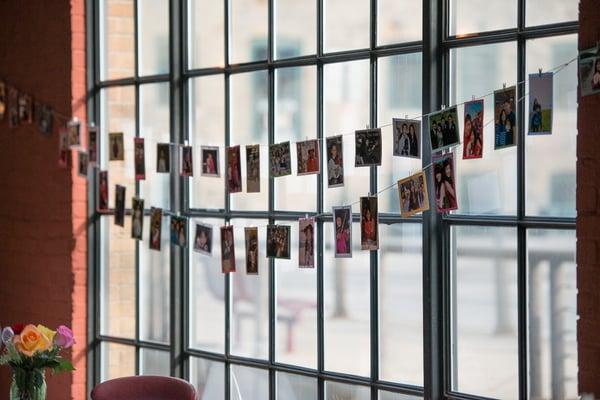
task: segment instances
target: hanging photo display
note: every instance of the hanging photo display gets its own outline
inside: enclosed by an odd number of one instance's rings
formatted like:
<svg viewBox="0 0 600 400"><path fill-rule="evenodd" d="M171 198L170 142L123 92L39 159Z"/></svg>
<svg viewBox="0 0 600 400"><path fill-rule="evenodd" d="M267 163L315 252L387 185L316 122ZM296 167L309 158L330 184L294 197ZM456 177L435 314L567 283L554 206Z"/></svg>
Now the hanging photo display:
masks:
<svg viewBox="0 0 600 400"><path fill-rule="evenodd" d="M170 143L157 143L157 173L170 173Z"/></svg>
<svg viewBox="0 0 600 400"><path fill-rule="evenodd" d="M219 166L219 148L212 146L201 146L201 154L202 168L201 175L211 177L220 177Z"/></svg>
<svg viewBox="0 0 600 400"><path fill-rule="evenodd" d="M341 207L333 207L332 211L334 228L335 258L348 258L352 257L352 213L351 206L343 206Z"/></svg>
<svg viewBox="0 0 600 400"><path fill-rule="evenodd" d="M373 129L357 130L355 133L355 146L356 150L355 167L361 167L377 166L381 165L382 157L382 146L381 129L377 128L378 129Z"/></svg>
<svg viewBox="0 0 600 400"><path fill-rule="evenodd" d="M78 175L82 177L87 178L88 172L89 160L88 155L86 152L82 151L78 151Z"/></svg>
<svg viewBox="0 0 600 400"><path fill-rule="evenodd" d="M458 209L458 204L457 199L454 170L454 159L453 152L445 155L441 155L433 158L433 170L437 211L441 213Z"/></svg>
<svg viewBox="0 0 600 400"><path fill-rule="evenodd" d="M246 273L250 275L254 275L258 274L258 227L244 227L245 239L245 243L246 265Z"/></svg>
<svg viewBox="0 0 600 400"><path fill-rule="evenodd" d="M495 135L494 149L500 149L517 145L516 144L518 129L516 122L516 87L514 86L508 88L494 91Z"/></svg>
<svg viewBox="0 0 600 400"><path fill-rule="evenodd" d="M109 135L109 161L124 161L124 134L121 132L110 132Z"/></svg>
<svg viewBox="0 0 600 400"><path fill-rule="evenodd" d="M420 152L421 144L421 125L420 121L405 119L400 119L394 118L392 123L393 131L393 155L395 156L413 158L420 158L421 156Z"/></svg>
<svg viewBox="0 0 600 400"><path fill-rule="evenodd" d="M482 158L483 150L484 103L484 100L474 100L465 103L464 108L463 141L463 159L475 159Z"/></svg>
<svg viewBox="0 0 600 400"><path fill-rule="evenodd" d="M314 268L315 264L314 258L315 240L314 241L315 233L315 218L299 218L299 244L298 248L299 254L299 268Z"/></svg>
<svg viewBox="0 0 600 400"><path fill-rule="evenodd" d="M377 250L379 247L378 222L378 199L376 196L360 197L361 221L361 250Z"/></svg>
<svg viewBox="0 0 600 400"><path fill-rule="evenodd" d="M98 194L98 200L97 202L98 206L98 210L103 211L107 211L109 206L108 203L109 194L108 190L109 186L108 177L108 171L98 171L98 183L99 187Z"/></svg>
<svg viewBox="0 0 600 400"><path fill-rule="evenodd" d="M418 173L398 181L398 188L400 203L401 216L406 218L421 212L429 210L429 204L426 175L423 170Z"/></svg>
<svg viewBox="0 0 600 400"><path fill-rule="evenodd" d="M31 124L33 121L33 101L31 96L23 93L21 93L18 98L18 106L19 122L23 124Z"/></svg>
<svg viewBox="0 0 600 400"><path fill-rule="evenodd" d="M327 160L328 188L342 187L344 184L343 149L343 137L339 135L326 138Z"/></svg>
<svg viewBox="0 0 600 400"><path fill-rule="evenodd" d="M187 248L187 218L179 216L171 216L170 233L171 240L171 244L183 248Z"/></svg>
<svg viewBox="0 0 600 400"><path fill-rule="evenodd" d="M152 250L160 251L161 249L162 218L162 209L160 208L151 207L150 214L150 219L149 248Z"/></svg>
<svg viewBox="0 0 600 400"><path fill-rule="evenodd" d="M212 255L213 231L212 225L204 224L200 223L196 225L195 239L194 241L193 250L197 252L208 256Z"/></svg>
<svg viewBox="0 0 600 400"><path fill-rule="evenodd" d="M308 140L297 143L297 175L307 175L320 173L320 162L319 141L315 139L313 140Z"/></svg>
<svg viewBox="0 0 600 400"><path fill-rule="evenodd" d="M71 156L71 152L69 147L69 143L68 132L66 128L61 128L59 132L59 158L58 163L60 168L67 168L70 166Z"/></svg>
<svg viewBox="0 0 600 400"><path fill-rule="evenodd" d="M434 153L458 145L460 141L458 122L457 110L456 106L454 106L429 115L428 122L430 132L431 146L431 151Z"/></svg>
<svg viewBox="0 0 600 400"><path fill-rule="evenodd" d="M97 165L98 161L98 128L94 126L90 126L88 129L88 147L89 163L93 165Z"/></svg>
<svg viewBox="0 0 600 400"><path fill-rule="evenodd" d="M131 211L132 215L131 236L134 239L138 240L142 240L143 234L144 207L144 200L139 198L133 197L132 200L132 206Z"/></svg>
<svg viewBox="0 0 600 400"><path fill-rule="evenodd" d="M588 96L600 92L600 56L599 48L596 46L579 52L579 86L581 89L581 96Z"/></svg>
<svg viewBox="0 0 600 400"><path fill-rule="evenodd" d="M271 175L273 177L280 177L284 176L291 175L291 164L290 141L281 143L277 144L274 144L269 147L269 159Z"/></svg>
<svg viewBox="0 0 600 400"><path fill-rule="evenodd" d="M180 176L187 177L193 177L193 146L180 146Z"/></svg>
<svg viewBox="0 0 600 400"><path fill-rule="evenodd" d="M271 258L286 259L290 259L290 243L291 227L288 225L277 225L271 224L267 226L267 248L266 246L267 257Z"/></svg>
<svg viewBox="0 0 600 400"><path fill-rule="evenodd" d="M137 181L145 179L145 145L144 138L138 137L134 137L134 162L135 178Z"/></svg>
<svg viewBox="0 0 600 400"><path fill-rule="evenodd" d="M8 124L10 128L16 128L19 124L19 105L18 103L19 95L17 90L12 87L8 89Z"/></svg>
<svg viewBox="0 0 600 400"><path fill-rule="evenodd" d="M221 239L221 265L222 273L236 272L235 248L234 243L234 233L233 226L229 225L220 227Z"/></svg>
<svg viewBox="0 0 600 400"><path fill-rule="evenodd" d="M260 145L246 145L246 172L247 170L246 181L247 182L246 189L247 193L260 193Z"/></svg>
<svg viewBox="0 0 600 400"><path fill-rule="evenodd" d="M240 160L241 160L240 153L240 146L226 147L226 188L228 193L238 193L242 191L241 165Z"/></svg>
<svg viewBox="0 0 600 400"><path fill-rule="evenodd" d="M36 109L35 113L36 121L40 133L47 135L51 134L53 129L53 113L50 107L40 103L36 103Z"/></svg>
<svg viewBox="0 0 600 400"><path fill-rule="evenodd" d="M6 95L6 86L5 82L1 81L0 82L0 121L2 121L3 120L6 113L7 98Z"/></svg>
<svg viewBox="0 0 600 400"><path fill-rule="evenodd" d="M528 135L552 135L553 109L553 73L529 74L529 126Z"/></svg>
<svg viewBox="0 0 600 400"><path fill-rule="evenodd" d="M79 147L81 144L81 137L80 135L81 125L80 121L76 119L73 119L67 123L68 136L69 140L69 145L71 148L75 147ZM110 143L112 144L112 140Z"/></svg>
<svg viewBox="0 0 600 400"><path fill-rule="evenodd" d="M115 225L119 226L124 227L125 211L125 203L126 187L121 185L116 184L115 187L115 202L114 221Z"/></svg>

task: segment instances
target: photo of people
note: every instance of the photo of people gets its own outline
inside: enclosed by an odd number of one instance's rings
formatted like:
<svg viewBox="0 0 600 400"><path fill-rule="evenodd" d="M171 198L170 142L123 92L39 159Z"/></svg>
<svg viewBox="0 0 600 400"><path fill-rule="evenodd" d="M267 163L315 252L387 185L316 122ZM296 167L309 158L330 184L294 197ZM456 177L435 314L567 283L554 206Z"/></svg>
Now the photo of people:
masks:
<svg viewBox="0 0 600 400"><path fill-rule="evenodd" d="M157 143L157 173L170 173L170 143Z"/></svg>
<svg viewBox="0 0 600 400"><path fill-rule="evenodd" d="M271 145L269 149L269 160L270 164L271 176L275 177L279 177L286 176L291 174L291 166L290 141Z"/></svg>
<svg viewBox="0 0 600 400"><path fill-rule="evenodd" d="M201 146L201 155L202 167L201 176L220 177L219 166L219 148L210 146Z"/></svg>
<svg viewBox="0 0 600 400"><path fill-rule="evenodd" d="M8 88L8 124L10 128L16 128L19 124L19 94L17 90L13 88Z"/></svg>
<svg viewBox="0 0 600 400"><path fill-rule="evenodd" d="M49 106L43 105L45 104L36 103L36 108L35 115L38 128L41 133L47 135L51 134L53 129L53 114L52 110Z"/></svg>
<svg viewBox="0 0 600 400"><path fill-rule="evenodd" d="M334 228L335 258L348 258L352 257L352 213L351 206L344 206L342 207L334 207L332 211Z"/></svg>
<svg viewBox="0 0 600 400"><path fill-rule="evenodd" d="M431 152L437 152L456 145L460 143L459 128L458 126L457 107L453 107L431 114L428 119L431 143Z"/></svg>
<svg viewBox="0 0 600 400"><path fill-rule="evenodd" d="M179 247L183 248L187 247L187 218L183 217L175 216L171 216L170 234L171 238L171 244Z"/></svg>
<svg viewBox="0 0 600 400"><path fill-rule="evenodd" d="M132 214L131 237L137 240L142 240L143 232L144 210L144 200L134 197L132 200Z"/></svg>
<svg viewBox="0 0 600 400"><path fill-rule="evenodd" d="M245 239L246 267L246 273L252 275L258 274L258 227L244 227Z"/></svg>
<svg viewBox="0 0 600 400"><path fill-rule="evenodd" d="M123 227L124 226L125 208L125 202L126 186L116 185L115 188L115 200L114 221L115 225Z"/></svg>
<svg viewBox="0 0 600 400"><path fill-rule="evenodd" d="M134 140L134 158L135 180L145 180L145 151L144 138L136 137Z"/></svg>
<svg viewBox="0 0 600 400"><path fill-rule="evenodd" d="M108 199L109 195L108 190L108 171L98 171L98 182L99 187L98 194L98 210L103 211L107 211L109 206L108 205Z"/></svg>
<svg viewBox="0 0 600 400"><path fill-rule="evenodd" d="M266 246L267 257L271 258L290 259L290 239L291 227L288 225L268 225L267 228L267 248Z"/></svg>
<svg viewBox="0 0 600 400"><path fill-rule="evenodd" d="M315 139L316 140L308 140L297 143L297 174L300 175L319 174L320 170L320 162L319 141Z"/></svg>
<svg viewBox="0 0 600 400"><path fill-rule="evenodd" d="M160 208L151 207L150 214L150 222L149 245L149 249L160 251L161 249L161 243L162 221L162 209Z"/></svg>
<svg viewBox="0 0 600 400"><path fill-rule="evenodd" d="M377 250L379 247L378 224L378 199L374 196L369 197L360 197L361 217L361 250Z"/></svg>
<svg viewBox="0 0 600 400"><path fill-rule="evenodd" d="M340 134L339 136L330 137L326 139L327 159L328 184L328 188L342 187L344 184L343 149L343 138Z"/></svg>
<svg viewBox="0 0 600 400"><path fill-rule="evenodd" d="M553 97L553 73L529 74L529 135L552 135Z"/></svg>
<svg viewBox="0 0 600 400"><path fill-rule="evenodd" d="M435 157L433 161L433 170L437 211L441 213L458 209L454 171L454 158L452 153L443 156Z"/></svg>
<svg viewBox="0 0 600 400"><path fill-rule="evenodd" d="M68 122L67 127L68 131L69 145L71 147L77 147L81 145L81 122L75 119Z"/></svg>
<svg viewBox="0 0 600 400"><path fill-rule="evenodd" d="M588 96L600 92L600 58L598 53L598 47L593 47L579 52L579 74L580 78L579 85L581 89L581 96Z"/></svg>
<svg viewBox="0 0 600 400"><path fill-rule="evenodd" d="M474 100L465 103L464 108L463 141L463 159L473 159L482 158L483 148L484 104L484 100Z"/></svg>
<svg viewBox="0 0 600 400"><path fill-rule="evenodd" d="M180 169L180 176L189 177L193 176L193 150L192 146L180 146L180 160L181 164Z"/></svg>
<svg viewBox="0 0 600 400"><path fill-rule="evenodd" d="M228 193L238 193L242 191L241 165L240 146L227 147L226 151L226 188Z"/></svg>
<svg viewBox="0 0 600 400"><path fill-rule="evenodd" d="M113 132L109 134L109 161L124 161L124 136L122 132Z"/></svg>
<svg viewBox="0 0 600 400"><path fill-rule="evenodd" d="M315 242L314 238L315 234L315 218L301 218L299 221L299 268L314 268L315 264L314 256Z"/></svg>
<svg viewBox="0 0 600 400"><path fill-rule="evenodd" d="M222 273L236 272L235 250L234 243L234 236L233 225L221 226L221 259Z"/></svg>
<svg viewBox="0 0 600 400"><path fill-rule="evenodd" d="M78 175L82 177L87 178L89 162L88 154L86 152L80 151L78 153Z"/></svg>
<svg viewBox="0 0 600 400"><path fill-rule="evenodd" d="M422 171L404 179L398 181L398 187L400 203L401 217L409 217L420 212L429 210L429 203L427 187L427 182L425 173Z"/></svg>
<svg viewBox="0 0 600 400"><path fill-rule="evenodd" d="M500 149L516 145L517 133L518 128L516 124L516 87L512 85L512 87L495 91L494 94L494 104L495 136L494 149Z"/></svg>
<svg viewBox="0 0 600 400"><path fill-rule="evenodd" d="M404 119L399 119L393 118L393 155L397 156L413 158L420 158L421 138L421 126L420 121Z"/></svg>
<svg viewBox="0 0 600 400"><path fill-rule="evenodd" d="M91 126L88 130L88 146L89 164L96 165L98 161L98 127Z"/></svg>
<svg viewBox="0 0 600 400"><path fill-rule="evenodd" d="M6 84L2 81L0 81L0 121L2 121L6 112L6 106L7 102L6 93Z"/></svg>
<svg viewBox="0 0 600 400"><path fill-rule="evenodd" d="M59 161L58 163L60 168L66 168L70 166L71 156L71 151L69 147L69 141L67 129L63 128L59 132Z"/></svg>
<svg viewBox="0 0 600 400"><path fill-rule="evenodd" d="M246 158L247 176L246 174L247 182L246 189L247 193L260 193L260 145L246 145Z"/></svg>
<svg viewBox="0 0 600 400"><path fill-rule="evenodd" d="M381 165L382 155L382 146L381 129L368 129L364 130L357 130L355 133L355 139L356 153L355 166L360 167L377 166Z"/></svg>
<svg viewBox="0 0 600 400"><path fill-rule="evenodd" d="M26 94L20 94L18 98L18 107L19 119L20 123L29 124L33 123L33 101L31 96Z"/></svg>
<svg viewBox="0 0 600 400"><path fill-rule="evenodd" d="M196 224L196 229L193 250L200 253L208 256L212 255L213 232L213 228L211 225L203 224Z"/></svg>

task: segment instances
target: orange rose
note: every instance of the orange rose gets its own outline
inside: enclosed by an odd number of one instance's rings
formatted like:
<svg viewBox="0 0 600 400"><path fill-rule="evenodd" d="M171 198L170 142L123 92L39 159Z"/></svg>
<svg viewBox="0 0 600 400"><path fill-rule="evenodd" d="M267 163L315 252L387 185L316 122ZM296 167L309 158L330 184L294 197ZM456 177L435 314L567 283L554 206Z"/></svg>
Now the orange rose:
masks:
<svg viewBox="0 0 600 400"><path fill-rule="evenodd" d="M27 325L23 330L20 335L15 335L15 344L18 351L27 356L31 357L36 352L42 352L48 350L52 344L51 340L33 325Z"/></svg>

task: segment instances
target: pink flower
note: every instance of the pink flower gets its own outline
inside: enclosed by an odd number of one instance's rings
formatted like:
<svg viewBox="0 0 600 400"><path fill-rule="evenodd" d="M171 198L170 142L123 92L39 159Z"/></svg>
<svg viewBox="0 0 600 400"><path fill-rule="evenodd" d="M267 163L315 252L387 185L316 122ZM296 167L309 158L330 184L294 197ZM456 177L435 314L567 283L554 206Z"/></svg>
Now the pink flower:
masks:
<svg viewBox="0 0 600 400"><path fill-rule="evenodd" d="M60 325L56 330L56 334L54 338L54 343L58 346L64 348L70 348L75 343L72 330L64 325Z"/></svg>

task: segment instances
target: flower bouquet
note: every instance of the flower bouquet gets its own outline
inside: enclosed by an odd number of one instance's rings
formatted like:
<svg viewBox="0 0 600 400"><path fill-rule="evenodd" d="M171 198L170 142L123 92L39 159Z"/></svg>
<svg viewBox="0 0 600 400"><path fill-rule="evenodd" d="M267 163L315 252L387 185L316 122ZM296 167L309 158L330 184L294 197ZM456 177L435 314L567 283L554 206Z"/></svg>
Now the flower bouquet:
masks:
<svg viewBox="0 0 600 400"><path fill-rule="evenodd" d="M10 400L46 400L45 370L49 369L54 373L74 370L71 362L62 358L60 354L62 350L70 348L74 344L73 332L68 327L61 325L54 331L42 325L26 325L20 324L2 329L2 344L4 348L0 357L0 365L8 365L12 368L13 378L10 393Z"/></svg>

